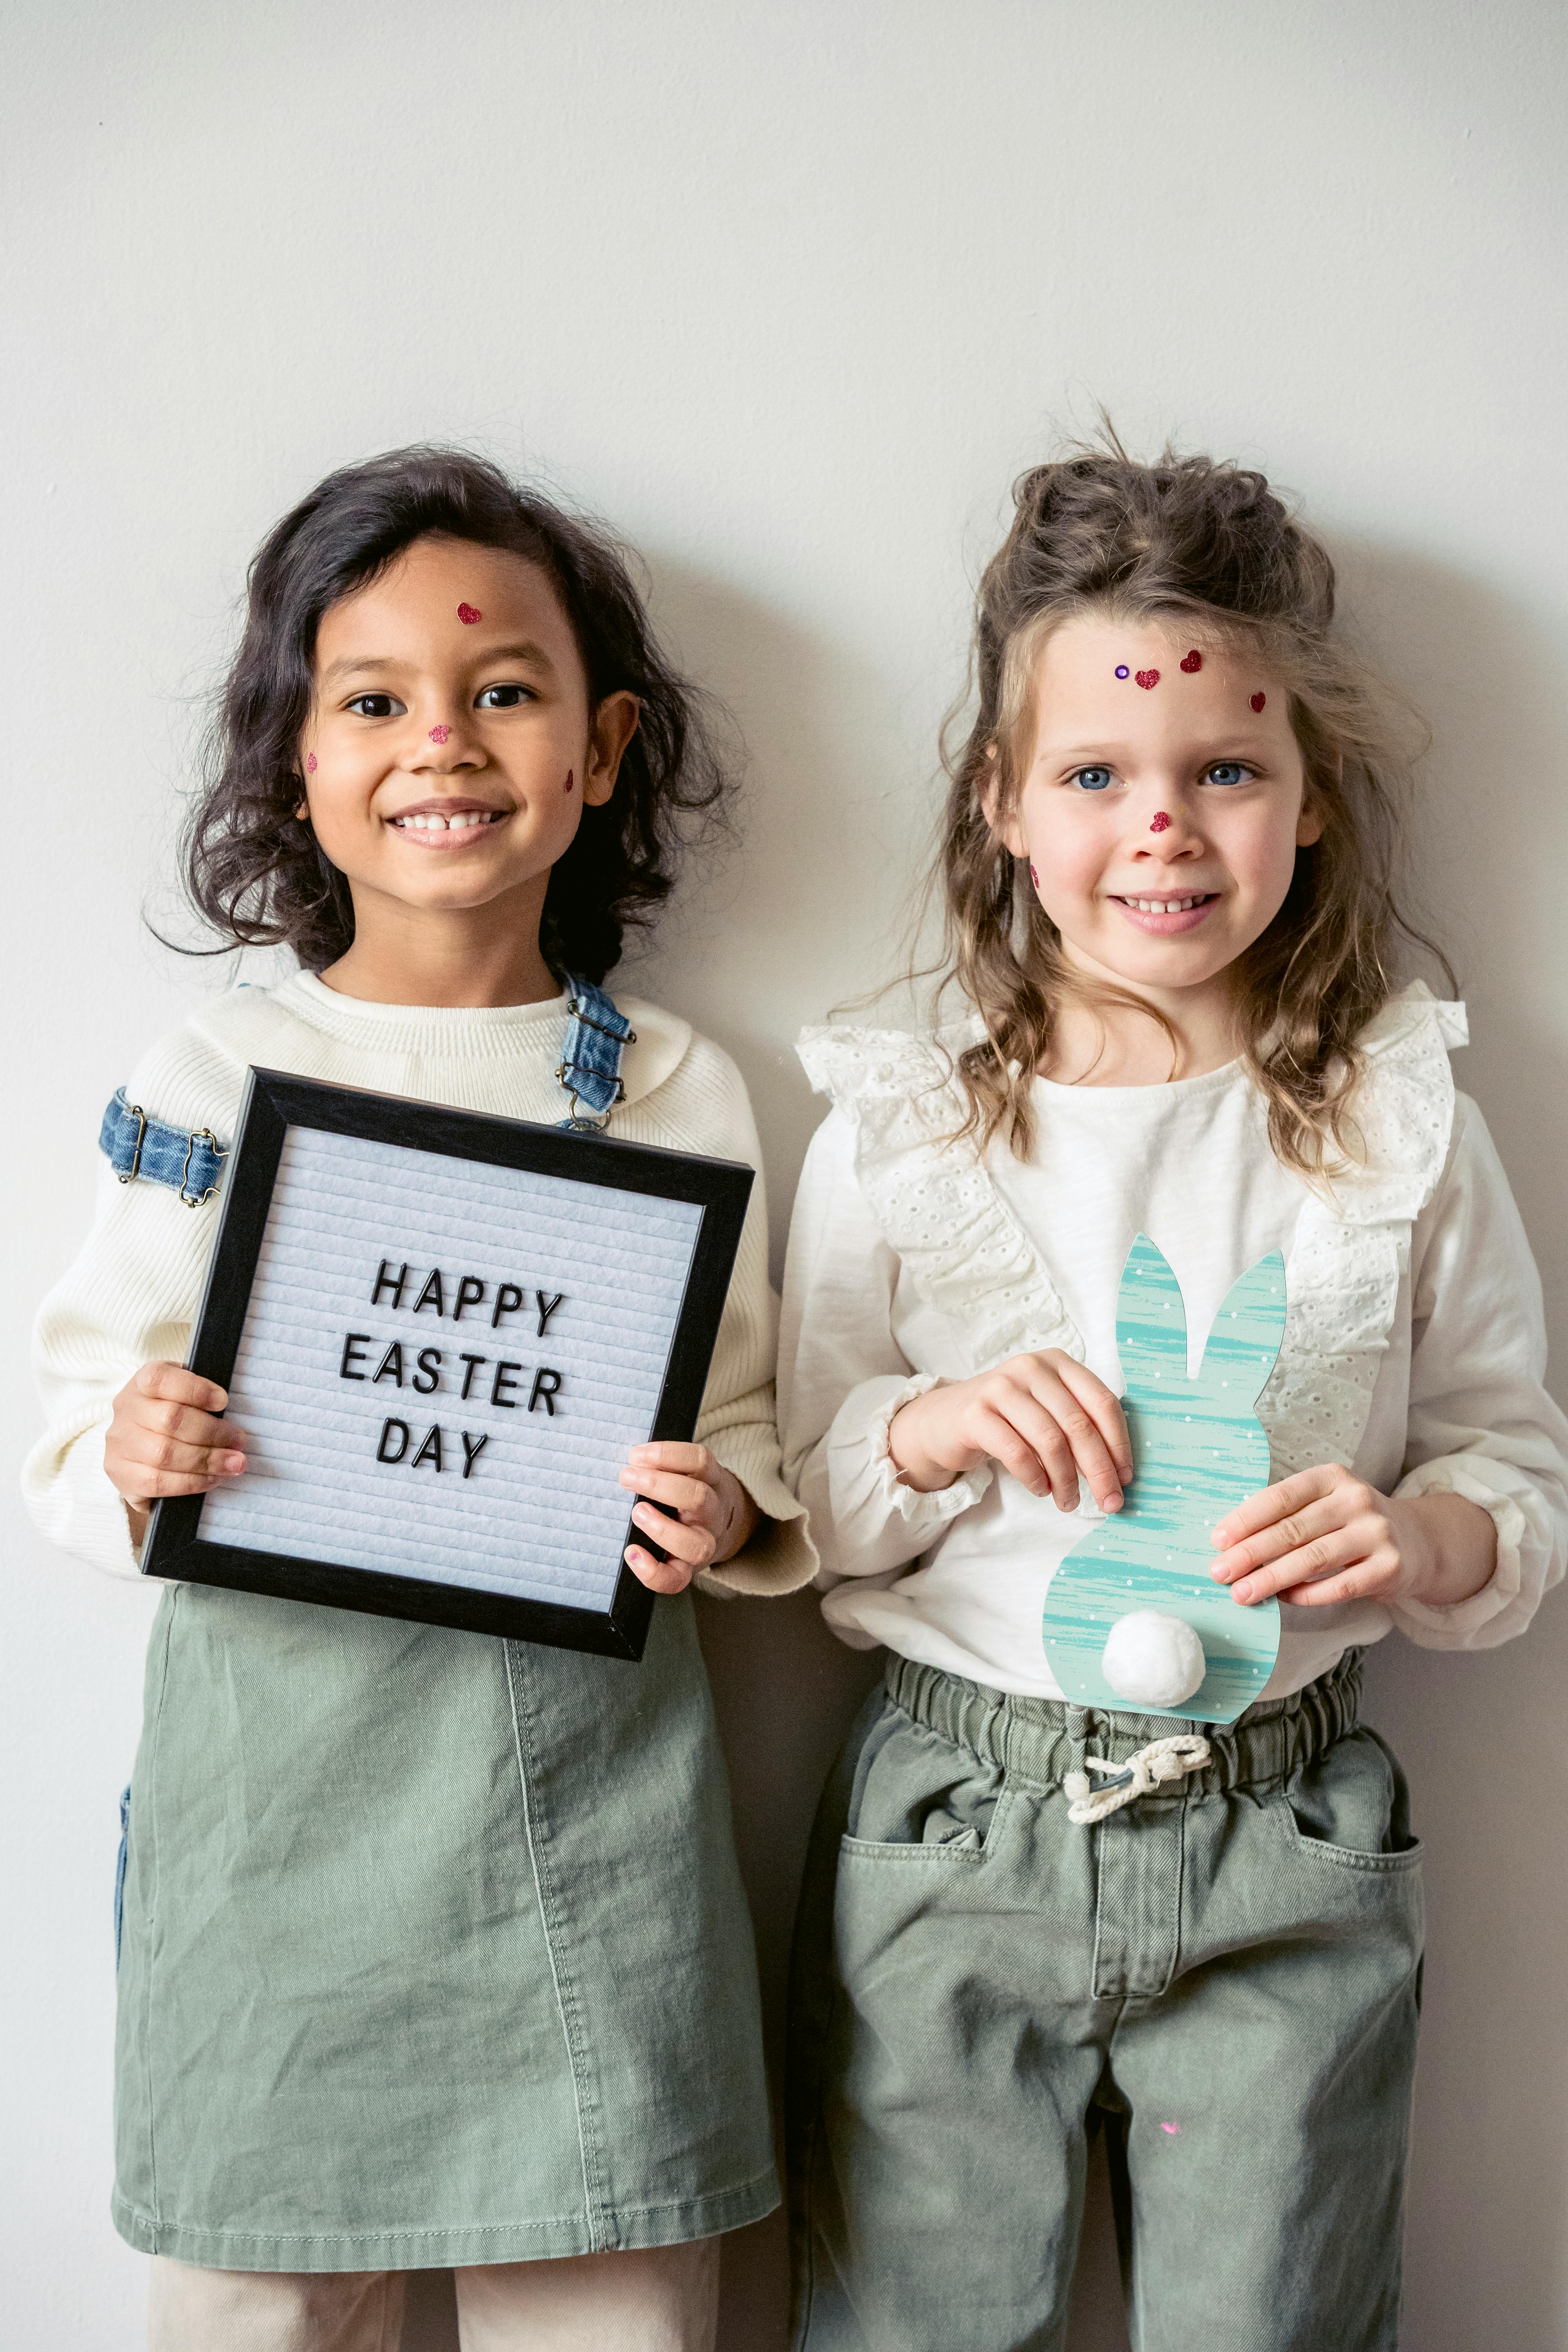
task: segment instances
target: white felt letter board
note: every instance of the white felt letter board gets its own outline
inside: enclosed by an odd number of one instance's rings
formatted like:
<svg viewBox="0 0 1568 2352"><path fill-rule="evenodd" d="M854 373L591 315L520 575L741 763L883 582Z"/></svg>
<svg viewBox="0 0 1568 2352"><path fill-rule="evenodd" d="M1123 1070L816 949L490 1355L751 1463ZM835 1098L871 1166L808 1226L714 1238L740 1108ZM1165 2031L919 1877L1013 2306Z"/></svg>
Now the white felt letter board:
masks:
<svg viewBox="0 0 1568 2352"><path fill-rule="evenodd" d="M623 1564L632 1497L617 1477L631 1446L650 1438L691 1435L752 1177L746 1168L255 1071L226 1178L224 1210L190 1363L229 1389L229 1416L247 1433L248 1468L232 1486L159 1506L143 1559L148 1571L639 1656L650 1598Z"/></svg>

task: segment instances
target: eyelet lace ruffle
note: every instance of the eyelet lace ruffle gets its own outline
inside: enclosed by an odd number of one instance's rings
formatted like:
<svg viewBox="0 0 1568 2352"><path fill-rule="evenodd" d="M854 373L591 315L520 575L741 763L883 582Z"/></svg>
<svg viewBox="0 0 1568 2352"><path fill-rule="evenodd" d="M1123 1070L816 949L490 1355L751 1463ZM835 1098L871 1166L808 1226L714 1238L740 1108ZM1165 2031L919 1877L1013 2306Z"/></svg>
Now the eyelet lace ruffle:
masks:
<svg viewBox="0 0 1568 2352"><path fill-rule="evenodd" d="M1395 1310L1413 1221L1436 1188L1447 1154L1456 1100L1447 1052L1468 1039L1464 1006L1437 1001L1418 982L1390 1001L1361 1038L1366 1060L1352 1108L1365 1154L1304 1201L1287 1268L1288 1317L1277 1368L1258 1402L1276 1478L1326 1462L1350 1465L1360 1444ZM1081 1360L1085 1348L1039 1253L997 1188L971 1139L952 1140L966 1108L953 1071L955 1054L983 1034L977 1020L928 1037L900 1031L819 1027L804 1032L796 1049L816 1090L826 1094L856 1128L858 1180L875 1217L921 1296L961 1331L973 1372L1016 1354L1056 1347Z"/></svg>

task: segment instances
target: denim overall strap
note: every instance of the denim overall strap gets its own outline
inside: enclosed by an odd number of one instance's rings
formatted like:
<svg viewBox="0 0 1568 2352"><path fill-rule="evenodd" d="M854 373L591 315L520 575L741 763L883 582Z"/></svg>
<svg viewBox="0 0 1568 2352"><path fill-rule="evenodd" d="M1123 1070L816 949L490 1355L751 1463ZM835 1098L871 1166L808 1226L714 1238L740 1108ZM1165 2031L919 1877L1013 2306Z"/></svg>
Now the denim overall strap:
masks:
<svg viewBox="0 0 1568 2352"><path fill-rule="evenodd" d="M572 1116L558 1124L568 1130L598 1131L607 1126L609 1113L625 1096L619 1071L626 1045L636 1042L636 1034L605 992L590 982L568 974L569 1023L557 1079L572 1098Z"/></svg>
<svg viewBox="0 0 1568 2352"><path fill-rule="evenodd" d="M227 1152L209 1129L186 1130L149 1118L140 1106L129 1103L123 1088L118 1090L104 1114L99 1142L121 1183L128 1183L139 1177L175 1190L186 1206L200 1206L216 1193Z"/></svg>

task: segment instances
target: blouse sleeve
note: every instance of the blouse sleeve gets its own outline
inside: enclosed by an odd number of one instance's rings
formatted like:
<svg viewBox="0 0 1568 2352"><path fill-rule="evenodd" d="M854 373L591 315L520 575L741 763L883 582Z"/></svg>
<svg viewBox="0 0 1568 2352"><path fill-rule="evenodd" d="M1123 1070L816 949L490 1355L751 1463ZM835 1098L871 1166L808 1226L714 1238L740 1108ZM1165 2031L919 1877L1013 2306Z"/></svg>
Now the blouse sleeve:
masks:
<svg viewBox="0 0 1568 2352"><path fill-rule="evenodd" d="M1394 1492L1401 1499L1440 1491L1460 1495L1489 1512L1497 1529L1497 1563L1490 1581L1469 1599L1443 1608L1405 1600L1388 1604L1395 1622L1422 1646L1448 1649L1491 1647L1525 1630L1544 1592L1562 1579L1568 1558L1568 1421L1545 1389L1546 1345L1541 1283L1518 1211L1492 1140L1476 1105L1460 1097L1448 1168L1414 1232L1412 1255L1413 1350L1405 1473Z"/></svg>
<svg viewBox="0 0 1568 2352"><path fill-rule="evenodd" d="M910 1363L893 1335L892 1312L900 1269L898 1257L878 1226L856 1179L853 1128L836 1108L820 1125L809 1149L797 1192L786 1263L779 1362L780 1416L785 1475L807 1507L822 1562L818 1586L894 1571L928 1549L952 1520L983 1498L996 1473L986 1464L937 1493L922 1494L900 1483L889 1451L889 1424L903 1404L940 1382Z"/></svg>

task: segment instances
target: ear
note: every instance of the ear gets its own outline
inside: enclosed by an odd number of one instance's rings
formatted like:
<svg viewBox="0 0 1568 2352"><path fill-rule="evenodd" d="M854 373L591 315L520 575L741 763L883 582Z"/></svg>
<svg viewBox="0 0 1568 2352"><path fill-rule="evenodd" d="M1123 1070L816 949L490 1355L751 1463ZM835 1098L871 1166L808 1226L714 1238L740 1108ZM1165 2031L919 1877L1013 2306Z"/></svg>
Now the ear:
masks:
<svg viewBox="0 0 1568 2352"><path fill-rule="evenodd" d="M987 747L985 771L975 787L984 820L994 837L1016 857L1026 856L1027 850L1016 808L1005 813L1001 811L1001 784L997 745L994 742Z"/></svg>
<svg viewBox="0 0 1568 2352"><path fill-rule="evenodd" d="M1131 1396L1142 1391L1158 1397L1171 1394L1185 1382L1187 1371L1187 1333L1184 1306L1177 1278L1160 1249L1140 1232L1129 1251L1119 1289L1116 1331L1117 1348L1126 1391Z"/></svg>
<svg viewBox="0 0 1568 2352"><path fill-rule="evenodd" d="M1272 1372L1283 1336L1287 1299L1284 1258L1276 1249L1237 1279L1219 1308L1206 1341L1199 1378L1207 1400L1233 1412L1249 1412Z"/></svg>
<svg viewBox="0 0 1568 2352"><path fill-rule="evenodd" d="M640 706L637 697L626 690L617 690L598 704L592 716L582 798L586 805L603 805L612 798L621 761L640 721Z"/></svg>
<svg viewBox="0 0 1568 2352"><path fill-rule="evenodd" d="M1304 796L1296 828L1295 840L1297 847L1311 845L1319 841L1324 830L1324 821L1314 796L1310 790Z"/></svg>

